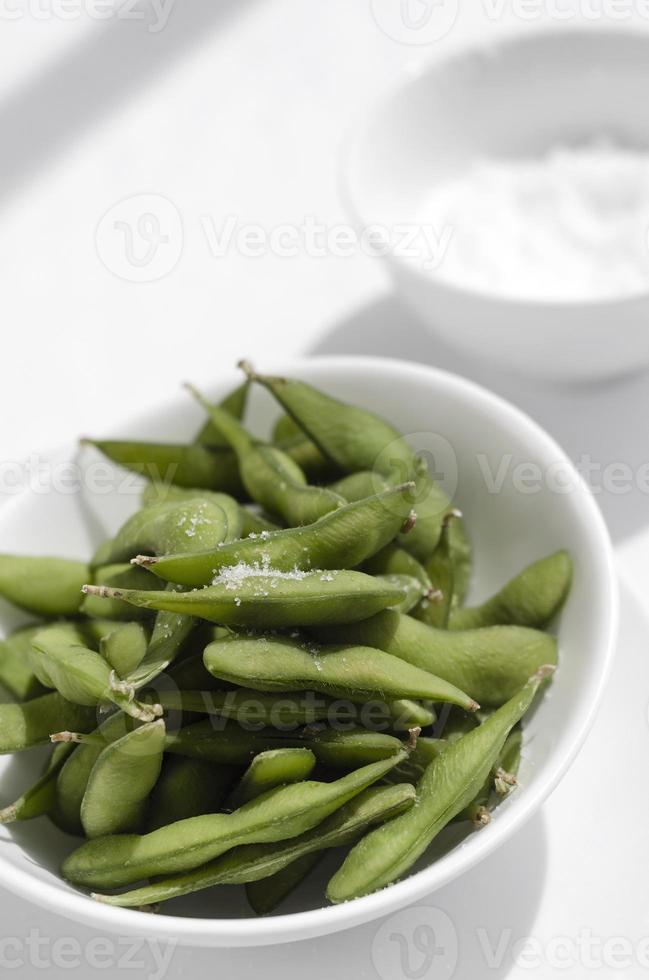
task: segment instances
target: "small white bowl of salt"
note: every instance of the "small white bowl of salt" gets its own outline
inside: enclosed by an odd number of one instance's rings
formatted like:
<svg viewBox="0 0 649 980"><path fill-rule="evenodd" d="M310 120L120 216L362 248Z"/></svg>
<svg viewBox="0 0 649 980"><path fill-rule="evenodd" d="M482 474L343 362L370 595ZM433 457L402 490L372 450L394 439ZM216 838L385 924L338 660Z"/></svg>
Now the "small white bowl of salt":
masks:
<svg viewBox="0 0 649 980"><path fill-rule="evenodd" d="M530 376L566 380L588 380L632 372L649 365L649 36L637 32L555 30L522 35L493 46L476 47L439 61L403 84L370 113L346 146L343 190L356 222L387 258L399 291L423 321L445 341L475 356Z"/></svg>

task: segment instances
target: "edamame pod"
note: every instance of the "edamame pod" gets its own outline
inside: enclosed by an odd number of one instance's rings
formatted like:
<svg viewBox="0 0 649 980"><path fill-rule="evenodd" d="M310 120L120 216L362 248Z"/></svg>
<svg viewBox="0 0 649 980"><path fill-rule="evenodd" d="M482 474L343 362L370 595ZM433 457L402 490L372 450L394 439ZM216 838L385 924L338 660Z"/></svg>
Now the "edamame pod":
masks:
<svg viewBox="0 0 649 980"><path fill-rule="evenodd" d="M262 532L260 536L223 544L209 551L153 558L139 556L136 561L163 579L189 586L197 586L209 584L220 569L241 564L285 571L297 570L354 568L389 542L393 540L411 513L413 484L404 484L367 499L341 507L310 525L271 532Z"/></svg>
<svg viewBox="0 0 649 980"><path fill-rule="evenodd" d="M116 672L119 677L127 677L139 666L146 654L150 636L140 623L134 622L116 624L116 628L112 630L101 638L99 651L111 668Z"/></svg>
<svg viewBox="0 0 649 980"><path fill-rule="evenodd" d="M400 751L391 758L359 769L331 783L308 781L271 790L233 813L206 815L188 819L145 835L118 835L101 838L85 843L65 860L62 871L67 880L82 886L109 888L127 885L152 875L172 874L197 868L235 846L251 843L269 843L296 837L318 825L327 817L382 777L403 759L405 753Z"/></svg>
<svg viewBox="0 0 649 980"><path fill-rule="evenodd" d="M414 454L397 430L387 422L370 412L344 403L301 381L286 378L258 375L246 361L239 364L250 380L260 383L269 390L284 409L329 459L346 472L355 472L359 470L375 471L389 476L399 469L403 474L401 482L412 477Z"/></svg>
<svg viewBox="0 0 649 980"><path fill-rule="evenodd" d="M271 855L271 845L256 846L258 864L248 865L246 851L254 861L253 845L237 852L243 871L248 877L253 870L258 876L263 868L266 877L257 877L246 883L246 894L252 909L260 915L269 914L305 879L320 858L323 850L352 844L370 827L384 823L409 810L415 802L415 787L404 784L390 787L372 787L329 818L320 827L296 840L291 848L289 841L275 846L271 866L265 863ZM234 853L223 858L223 862L234 868L236 858ZM284 863L290 855L296 855L289 864ZM273 871L281 862L285 866Z"/></svg>
<svg viewBox="0 0 649 980"><path fill-rule="evenodd" d="M313 690L293 694L264 692L250 689L237 688L233 690L181 690L161 693L157 699L164 709L219 716L236 722L241 725L270 727L285 731L290 731L302 726L325 720L330 724L342 723L347 724L359 722L359 715L365 727L378 729L390 727L400 731L408 731L414 727L427 727L435 722L435 714L430 708L408 699L401 699L389 702L378 700L363 704L360 708L350 701L334 701L327 697L318 696ZM205 669L201 661L201 666L207 677L218 683Z"/></svg>
<svg viewBox="0 0 649 980"><path fill-rule="evenodd" d="M417 785L417 800L411 811L369 834L352 849L342 866L329 883L327 894L332 902L338 903L373 892L402 877L423 853L441 829L472 801L482 786L500 753L509 733L529 708L541 684L554 669L549 666L538 671L518 693L475 730L448 746L426 770Z"/></svg>
<svg viewBox="0 0 649 980"><path fill-rule="evenodd" d="M416 579L420 584L425 593L432 595L434 590L432 581L423 565L403 548L394 543L390 543L366 561L363 566L363 570L370 574L383 576L396 575L406 576Z"/></svg>
<svg viewBox="0 0 649 980"><path fill-rule="evenodd" d="M86 836L90 839L112 834L137 830L140 826L146 811L147 800L160 774L165 741L165 723L160 720L149 724L145 724L108 745L100 754L92 769L81 806L81 820Z"/></svg>
<svg viewBox="0 0 649 980"><path fill-rule="evenodd" d="M271 520L264 514L253 510L249 507L241 506L240 514L242 523L240 538L246 538L249 536L280 530L280 525Z"/></svg>
<svg viewBox="0 0 649 980"><path fill-rule="evenodd" d="M451 543L451 529L453 522L461 516L461 511L453 510L444 516L439 542L433 554L426 565L426 570L434 586L434 594L422 600L412 615L431 626L442 629L447 628L455 593L455 571L454 558Z"/></svg>
<svg viewBox="0 0 649 980"><path fill-rule="evenodd" d="M332 471L336 469L312 441L294 421L289 415L283 414L277 421L273 429L272 442L295 461L312 482L322 483L333 478Z"/></svg>
<svg viewBox="0 0 649 980"><path fill-rule="evenodd" d="M303 857L328 848L342 846L353 841L369 826L389 819L407 810L414 804L414 790L410 787L372 787L363 791L314 828L298 836L279 843L249 844L238 848L195 871L120 895L111 896L93 895L95 899L114 905L137 907L163 901L219 884L239 884L260 879L278 873Z"/></svg>
<svg viewBox="0 0 649 980"><path fill-rule="evenodd" d="M544 664L557 664L557 643L554 637L529 628L514 626L498 626L455 632L436 629L407 616L387 610L360 623L317 630L318 638L328 643L362 643L381 650L444 679L462 690L468 690L482 706L499 706L514 694L531 674Z"/></svg>
<svg viewBox="0 0 649 980"><path fill-rule="evenodd" d="M346 697L353 701L367 701L377 696L389 701L404 698L444 701L460 706L465 710L476 710L478 706L469 695L430 673L373 648L362 646L323 647L306 645L289 639L263 636L252 638L232 637L209 645L204 652L204 663L209 672L220 679L262 691L294 691L309 689L335 697Z"/></svg>
<svg viewBox="0 0 649 980"><path fill-rule="evenodd" d="M188 500L158 503L145 507L130 518L113 539L110 562L126 561L139 553L162 554L175 551L190 552L212 547L223 541L229 531L225 512L220 506L205 498L195 497Z"/></svg>
<svg viewBox="0 0 649 980"><path fill-rule="evenodd" d="M77 744L73 741L61 744L73 749L72 753L66 760L57 778L55 790L55 802L51 814L52 820L59 828L67 833L80 836L84 833L81 821L81 806L93 767L105 748L135 728L137 723L128 716L120 712L107 718L98 728L86 729L91 734L87 743ZM68 730L74 730L73 726L67 725ZM56 718L57 725L62 723Z"/></svg>
<svg viewBox="0 0 649 980"><path fill-rule="evenodd" d="M510 733L494 766L478 794L465 809L458 815L458 819L465 819L470 821L478 828L484 826L490 822L494 798L501 799L508 794L515 784L516 777L520 763L522 739L522 734L519 729ZM503 776L507 776L507 784L504 783Z"/></svg>
<svg viewBox="0 0 649 980"><path fill-rule="evenodd" d="M21 704L7 703L0 704L0 755L22 751L49 741L50 734L63 728L84 732L92 731L96 723L95 709L72 703L55 691Z"/></svg>
<svg viewBox="0 0 649 980"><path fill-rule="evenodd" d="M91 707L107 702L111 702L133 717L142 721L152 721L162 713L158 705L149 706L138 703L134 698L134 688L120 680L101 655L70 639L65 629L59 626L52 626L42 630L33 638L31 658L37 672L42 677L66 699L76 704ZM60 730L68 726L60 722L56 727Z"/></svg>
<svg viewBox="0 0 649 980"><path fill-rule="evenodd" d="M246 894L249 905L257 915L268 915L273 911L308 877L319 862L322 856L321 851L313 851L293 860L290 864L268 876L245 884Z"/></svg>
<svg viewBox="0 0 649 980"><path fill-rule="evenodd" d="M245 414L250 387L250 382L246 380L234 390L219 403L220 407L231 415L234 419L242 420ZM195 444L227 448L227 444L216 427L208 420L203 425L195 437Z"/></svg>
<svg viewBox="0 0 649 980"><path fill-rule="evenodd" d="M223 808L227 811L234 811L269 790L282 785L298 783L309 778L316 764L315 754L306 748L282 748L263 752L255 756L239 782L234 788Z"/></svg>
<svg viewBox="0 0 649 980"><path fill-rule="evenodd" d="M134 690L138 690L154 681L182 652L195 627L195 620L188 616L167 611L157 613L150 641L144 658L126 679ZM168 594L161 591L161 595Z"/></svg>
<svg viewBox="0 0 649 980"><path fill-rule="evenodd" d="M168 611L201 618L218 624L270 629L295 626L353 622L367 617L402 600L402 589L358 572L343 570L306 573L298 571L287 573L270 570L260 574L260 569L253 566L236 566L231 569L223 569L212 585L192 592L119 590L88 585L83 588L89 594L121 599L137 607Z"/></svg>
<svg viewBox="0 0 649 980"><path fill-rule="evenodd" d="M358 729L346 730L315 728L291 736L272 729L255 730L245 729L231 722L227 722L216 729L211 719L188 725L176 732L167 735L165 749L170 753L230 765L248 765L254 755L260 752L282 747L307 747L314 753L319 763L332 768L351 769L391 757L403 747L401 741L392 735Z"/></svg>
<svg viewBox="0 0 649 980"><path fill-rule="evenodd" d="M169 755L164 758L161 774L151 795L148 812L147 831L152 831L184 819L219 810L240 770L234 767L220 766L198 759Z"/></svg>
<svg viewBox="0 0 649 980"><path fill-rule="evenodd" d="M108 440L85 440L81 443L93 446L113 462L152 481L172 484L189 488L203 488L226 493L240 499L244 491L240 480L236 456L228 449L195 445L154 443L142 441Z"/></svg>
<svg viewBox="0 0 649 980"><path fill-rule="evenodd" d="M189 385L189 389L206 410L214 426L218 428L237 456L242 481L249 495L268 512L279 515L292 525L310 524L345 502L327 488L308 485L303 472L295 462L278 448L254 440L242 425L221 409L210 405L197 390Z"/></svg>
<svg viewBox="0 0 649 980"><path fill-rule="evenodd" d="M20 629L11 634L6 640L0 641L0 683L17 701L26 701L44 694L47 689L40 682L33 671L29 656L31 648L31 639L43 628L41 624Z"/></svg>
<svg viewBox="0 0 649 980"><path fill-rule="evenodd" d="M227 525L226 539L235 540L241 536L243 515L243 509L234 498L226 494L195 488L183 488L170 484L148 483L142 492L142 507L148 507L162 503L184 503L197 499L204 500L221 508L226 517Z"/></svg>
<svg viewBox="0 0 649 980"><path fill-rule="evenodd" d="M81 589L85 581L89 581L90 573L86 563L58 558L25 556L2 554L0 558L0 596L19 608L43 617L62 617L74 615L78 612L82 599Z"/></svg>
<svg viewBox="0 0 649 980"><path fill-rule="evenodd" d="M511 580L494 596L478 607L454 609L451 615L449 625L450 630L463 630L499 624L509 624L540 628L547 626L562 607L570 589L572 577L572 561L567 551L559 551L530 565Z"/></svg>
<svg viewBox="0 0 649 980"><path fill-rule="evenodd" d="M21 821L31 820L46 814L50 811L55 802L56 780L61 769L74 747L70 745L60 745L55 747L51 755L45 771L39 779L12 804L0 809L0 825Z"/></svg>

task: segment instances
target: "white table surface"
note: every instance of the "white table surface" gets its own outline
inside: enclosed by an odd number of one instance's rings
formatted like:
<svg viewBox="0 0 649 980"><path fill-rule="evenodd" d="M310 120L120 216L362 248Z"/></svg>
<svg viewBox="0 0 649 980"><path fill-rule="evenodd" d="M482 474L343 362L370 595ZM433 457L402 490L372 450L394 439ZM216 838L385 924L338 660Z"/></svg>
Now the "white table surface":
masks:
<svg viewBox="0 0 649 980"><path fill-rule="evenodd" d="M222 257L211 254L206 226L218 235L227 221L271 229L312 219L330 228L346 219L335 188L339 141L350 120L401 74L475 37L488 43L505 32L561 25L560 14L575 24L649 28L642 4L545 3L555 16L534 17L534 5L459 0L457 21L445 38L426 46L401 43L379 28L384 0L186 0L171 7L167 25L154 33L141 20L48 17L46 1L24 0L15 19L9 19L10 2L0 9L0 260L3 300L2 462L11 464L80 432L106 431L112 419L140 410L187 378L203 384L245 353L262 361L279 353L370 352L437 364L473 377L522 406L556 436L574 459L588 466L626 574L642 598L649 583L649 507L641 490L616 491L613 466L621 464L634 472L649 459L646 425L649 391L646 376L590 388L550 388L507 376L446 350L402 309L377 258L306 255L250 257L233 246ZM644 879L649 850L646 762L649 670L644 641L647 627L638 600L625 587L622 642L611 690L586 749L548 805L506 850L428 901L451 918L441 922L444 951L430 964L415 948L401 966L395 932L412 941L418 913L381 928L376 924L326 940L260 951L175 950L166 977L206 977L216 971L235 977L381 978L565 976L642 976L640 937L649 933ZM89 945L94 934L0 891L0 970L31 980L46 971L49 978L159 976L152 950ZM124 260L100 223L103 215L126 199L108 220L136 221L143 209L157 213L170 237L157 281L130 281L144 273L127 264L125 280L105 266L124 271ZM512 966L512 944L530 934L537 943L526 966ZM498 967L485 961L483 929L504 956ZM71 12L92 9L91 0L68 1ZM562 936L583 950L560 969L571 949ZM450 958L455 934L459 951L456 971Z"/></svg>

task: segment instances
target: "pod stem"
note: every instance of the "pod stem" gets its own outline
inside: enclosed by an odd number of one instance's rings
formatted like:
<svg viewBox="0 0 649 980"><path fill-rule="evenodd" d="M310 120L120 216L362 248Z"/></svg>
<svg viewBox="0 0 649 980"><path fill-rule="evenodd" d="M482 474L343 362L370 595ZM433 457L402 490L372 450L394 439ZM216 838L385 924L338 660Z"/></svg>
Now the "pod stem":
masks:
<svg viewBox="0 0 649 980"><path fill-rule="evenodd" d="M472 818L473 825L476 829L480 829L491 822L491 815L487 807L481 805L476 810Z"/></svg>
<svg viewBox="0 0 649 980"><path fill-rule="evenodd" d="M251 362L244 358L237 362L237 367L243 371L249 381L254 381L259 378Z"/></svg>
<svg viewBox="0 0 649 980"><path fill-rule="evenodd" d="M416 524L417 520L417 513L413 508L403 524L401 528L401 533L406 534L410 533L414 528Z"/></svg>
<svg viewBox="0 0 649 980"><path fill-rule="evenodd" d="M50 735L50 741L55 744L64 744L75 743L80 744L89 743L93 737L70 731L63 731Z"/></svg>
<svg viewBox="0 0 649 980"><path fill-rule="evenodd" d="M130 560L130 564L146 568L155 565L159 560L159 558L152 556L138 555Z"/></svg>
<svg viewBox="0 0 649 980"><path fill-rule="evenodd" d="M122 590L103 585L97 585L87 584L82 586L81 590L83 594L96 596L102 598L113 598L122 599L124 594Z"/></svg>
<svg viewBox="0 0 649 980"><path fill-rule="evenodd" d="M454 508L445 514L442 522L442 526L443 530L447 530L450 526L453 520L463 518L463 513L460 509Z"/></svg>
<svg viewBox="0 0 649 980"><path fill-rule="evenodd" d="M404 746L405 750L409 753L411 753L415 750L417 745L418 739L421 733L421 727L417 726L409 729L409 737L407 741Z"/></svg>
<svg viewBox="0 0 649 980"><path fill-rule="evenodd" d="M17 809L15 803L0 810L0 825L3 825L11 823L15 821L17 817Z"/></svg>
<svg viewBox="0 0 649 980"><path fill-rule="evenodd" d="M518 778L513 774L508 772L502 768L498 768L495 773L494 784L496 792L502 796L506 796L512 789L518 785Z"/></svg>

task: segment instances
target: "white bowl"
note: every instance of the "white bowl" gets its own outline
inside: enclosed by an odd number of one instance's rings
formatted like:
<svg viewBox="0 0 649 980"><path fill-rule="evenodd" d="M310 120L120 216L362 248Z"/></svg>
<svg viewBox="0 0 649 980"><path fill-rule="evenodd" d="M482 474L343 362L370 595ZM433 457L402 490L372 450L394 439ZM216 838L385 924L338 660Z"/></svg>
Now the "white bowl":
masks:
<svg viewBox="0 0 649 980"><path fill-rule="evenodd" d="M649 362L649 294L605 302L562 302L522 301L452 285L435 272L422 267L421 239L417 255L406 259L399 225L416 222L425 198L435 185L467 169L476 158L541 156L555 146L587 143L605 137L636 148L649 146L649 125L643 95L649 88L649 37L641 32L557 30L529 34L492 45L484 44L434 63L379 102L349 137L343 159L342 194L358 228L384 227L391 245L386 258L398 289L421 320L447 342L468 353L524 374L552 379L592 379L636 370Z"/></svg>
<svg viewBox="0 0 649 980"><path fill-rule="evenodd" d="M466 515L476 555L473 598L484 597L524 565L559 548L569 548L575 563L574 586L560 621L560 668L548 692L528 719L520 790L496 810L492 824L480 832L458 835L458 829L442 834L417 872L386 890L340 907L324 907L322 885L341 855L328 858L318 881L300 891L290 907L299 911L263 919L248 917L239 887L202 893L178 907L186 914L149 916L96 904L57 878L58 862L76 844L44 820L0 828L0 880L3 886L57 912L101 930L175 940L199 946L237 946L279 943L327 934L368 921L405 906L444 885L508 841L542 803L568 769L593 720L612 656L617 614L616 580L608 535L595 502L564 453L546 433L513 406L460 377L405 362L368 358L328 357L260 367L298 376L340 397L388 416L418 447L432 451L436 468ZM87 556L96 541L94 515L111 513L107 529L137 504L132 481L121 487L122 504L114 510L104 494L24 493L0 511L1 550ZM191 438L201 422L200 412L189 397L177 396L138 419L126 421L105 435L129 434L160 439ZM38 760L32 754L2 758L0 772L3 800L29 781L26 768L36 772ZM255 391L249 420L262 435L276 411L265 392ZM225 374L209 394L220 397L240 380L234 371ZM541 477L538 492L529 493L531 470L516 469L531 464ZM570 484L568 492L553 491L560 472ZM495 493L484 473L499 474L501 488ZM73 445L57 459L74 459ZM2 608L2 626L8 626L10 618Z"/></svg>

